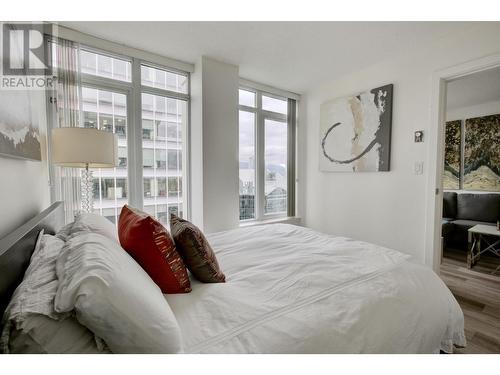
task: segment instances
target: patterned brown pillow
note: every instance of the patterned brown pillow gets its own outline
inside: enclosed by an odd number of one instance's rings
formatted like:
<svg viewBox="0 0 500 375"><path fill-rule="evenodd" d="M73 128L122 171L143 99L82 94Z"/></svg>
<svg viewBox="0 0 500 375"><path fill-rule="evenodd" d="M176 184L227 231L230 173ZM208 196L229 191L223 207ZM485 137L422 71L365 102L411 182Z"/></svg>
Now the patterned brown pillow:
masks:
<svg viewBox="0 0 500 375"><path fill-rule="evenodd" d="M189 221L179 218L175 214L171 214L170 223L171 234L176 244L177 250L183 259L185 264L195 278L202 282L209 283L214 283L225 282L225 276L220 269L214 252L201 230Z"/></svg>

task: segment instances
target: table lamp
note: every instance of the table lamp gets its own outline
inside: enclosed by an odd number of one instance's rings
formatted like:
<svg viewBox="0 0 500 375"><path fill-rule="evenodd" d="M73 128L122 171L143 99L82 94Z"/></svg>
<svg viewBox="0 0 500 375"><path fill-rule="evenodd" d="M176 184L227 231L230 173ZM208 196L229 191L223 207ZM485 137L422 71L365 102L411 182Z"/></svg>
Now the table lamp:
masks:
<svg viewBox="0 0 500 375"><path fill-rule="evenodd" d="M93 180L92 171L88 168L112 168L116 166L118 158L117 151L117 135L112 133L92 128L66 127L52 129L52 158L54 163L63 167L82 168L81 189L82 212L92 212L93 208Z"/></svg>

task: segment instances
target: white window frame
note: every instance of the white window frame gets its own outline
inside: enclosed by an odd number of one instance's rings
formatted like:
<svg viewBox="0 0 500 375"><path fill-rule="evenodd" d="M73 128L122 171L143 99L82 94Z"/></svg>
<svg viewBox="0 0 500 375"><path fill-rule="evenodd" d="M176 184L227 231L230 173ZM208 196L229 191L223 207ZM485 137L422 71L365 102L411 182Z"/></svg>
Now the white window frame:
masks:
<svg viewBox="0 0 500 375"><path fill-rule="evenodd" d="M77 33L74 42L80 47L78 49L126 61L131 63L131 82L80 72L81 86L126 94L127 110L127 162L128 204L143 209L144 198L143 193L142 136L142 92L186 101L186 127L182 133L182 186L183 216L190 221L191 215L190 163L190 115L191 69L183 70L153 62L136 56L144 55L143 51L127 49L131 53L129 56L109 51L87 44L79 43L79 39L89 40L95 40L83 34ZM142 85L141 78L141 65L147 66L182 75L187 78L187 93L181 93ZM47 104L50 121L57 121L56 109L53 101L49 94ZM117 47L114 43L95 39L101 43L113 48ZM53 201L55 196L55 186L51 183L51 196Z"/></svg>
<svg viewBox="0 0 500 375"><path fill-rule="evenodd" d="M295 115L289 118L290 108L287 114L278 113L262 109L262 96L265 96L287 101L289 107L290 103L288 99L292 99L296 102L296 96L292 95L281 95L280 90L266 90L267 87L260 85L264 90L258 88L253 84L248 84L248 81L240 80L240 84L239 89L251 92L255 94L255 107L238 104L238 110L254 113L255 155L255 200L254 204L255 214L254 218L240 220L240 223L247 223L263 221L295 216L295 186L296 164L295 159L296 137L296 112L297 108L294 109ZM265 213L265 120L273 120L287 123L287 134L288 144L287 151L287 209L285 212L273 213Z"/></svg>

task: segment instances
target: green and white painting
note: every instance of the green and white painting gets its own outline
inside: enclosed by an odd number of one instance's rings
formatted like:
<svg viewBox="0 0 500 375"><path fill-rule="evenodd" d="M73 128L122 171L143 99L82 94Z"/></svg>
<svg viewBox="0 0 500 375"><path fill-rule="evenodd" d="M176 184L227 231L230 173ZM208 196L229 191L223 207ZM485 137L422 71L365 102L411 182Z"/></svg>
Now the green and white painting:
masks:
<svg viewBox="0 0 500 375"><path fill-rule="evenodd" d="M465 124L464 170L463 189L468 190L500 191L500 114L486 116L466 119Z"/></svg>
<svg viewBox="0 0 500 375"><path fill-rule="evenodd" d="M460 189L461 156L461 120L452 121L446 122L445 135L445 158L443 178L443 189L456 190Z"/></svg>

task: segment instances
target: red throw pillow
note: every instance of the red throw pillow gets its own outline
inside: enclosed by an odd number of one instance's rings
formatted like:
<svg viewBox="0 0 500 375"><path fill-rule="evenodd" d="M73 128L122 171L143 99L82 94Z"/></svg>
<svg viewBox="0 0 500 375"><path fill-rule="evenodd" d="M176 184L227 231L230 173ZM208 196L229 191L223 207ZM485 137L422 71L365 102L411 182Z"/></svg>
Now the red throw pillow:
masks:
<svg viewBox="0 0 500 375"><path fill-rule="evenodd" d="M118 232L121 245L141 266L149 275L152 279L160 288L163 293L186 293L191 291L190 282L187 271L182 259L176 249L175 244L168 231L163 225L146 213L126 205L121 210L119 219Z"/></svg>

